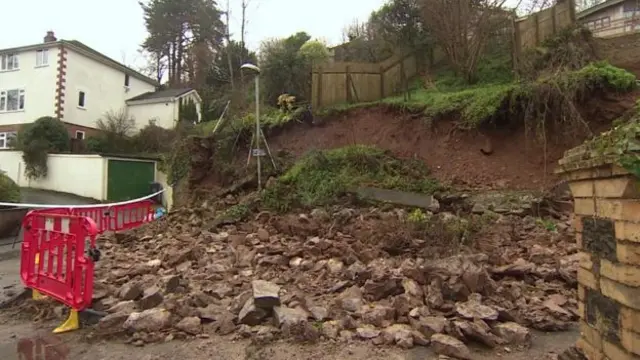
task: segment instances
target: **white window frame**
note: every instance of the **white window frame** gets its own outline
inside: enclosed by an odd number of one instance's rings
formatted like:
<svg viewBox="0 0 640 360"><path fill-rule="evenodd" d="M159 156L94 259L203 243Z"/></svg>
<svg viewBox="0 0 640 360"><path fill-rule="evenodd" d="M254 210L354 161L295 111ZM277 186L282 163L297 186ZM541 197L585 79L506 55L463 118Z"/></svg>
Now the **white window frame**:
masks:
<svg viewBox="0 0 640 360"><path fill-rule="evenodd" d="M11 112L19 112L24 111L26 102L26 91L22 88L17 88L15 89L0 89L0 113ZM10 91L18 91L17 99L18 103L17 104L17 108L9 110L8 108L9 102L9 95L8 97Z"/></svg>
<svg viewBox="0 0 640 360"><path fill-rule="evenodd" d="M11 139L16 137L18 133L10 131L8 132L0 132L0 149L10 149L9 142Z"/></svg>
<svg viewBox="0 0 640 360"><path fill-rule="evenodd" d="M77 130L75 132L75 139L82 140L84 140L86 138L86 134L85 131ZM81 135L81 137L78 136Z"/></svg>
<svg viewBox="0 0 640 360"><path fill-rule="evenodd" d="M36 67L45 67L49 65L48 58L48 49L41 49L36 51Z"/></svg>
<svg viewBox="0 0 640 360"><path fill-rule="evenodd" d="M78 90L78 99L76 104L78 108L82 109L86 109L87 95L86 91L82 90ZM83 99L83 103L84 104L80 105L80 97L81 93L83 96L82 101Z"/></svg>
<svg viewBox="0 0 640 360"><path fill-rule="evenodd" d="M0 54L0 72L9 71L15 71L19 70L19 55L16 53L7 53L3 54Z"/></svg>

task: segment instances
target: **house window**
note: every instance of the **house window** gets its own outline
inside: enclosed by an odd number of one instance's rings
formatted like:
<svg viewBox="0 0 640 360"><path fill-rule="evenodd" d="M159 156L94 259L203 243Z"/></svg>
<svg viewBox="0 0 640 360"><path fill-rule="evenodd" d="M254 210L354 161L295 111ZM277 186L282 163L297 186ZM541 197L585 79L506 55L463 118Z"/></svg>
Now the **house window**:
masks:
<svg viewBox="0 0 640 360"><path fill-rule="evenodd" d="M0 56L0 71L5 71L18 70L19 68L19 64L18 55L16 54L3 54L1 55Z"/></svg>
<svg viewBox="0 0 640 360"><path fill-rule="evenodd" d="M6 149L10 148L11 142L16 136L18 134L15 132L0 132L0 149Z"/></svg>
<svg viewBox="0 0 640 360"><path fill-rule="evenodd" d="M78 96L78 107L83 108L85 107L85 92L83 91L79 91Z"/></svg>
<svg viewBox="0 0 640 360"><path fill-rule="evenodd" d="M85 132L83 131L77 130L75 133L75 138L80 140L84 140L85 138Z"/></svg>
<svg viewBox="0 0 640 360"><path fill-rule="evenodd" d="M25 104L25 91L22 89L13 89L9 90L0 90L0 112L19 111L24 110Z"/></svg>
<svg viewBox="0 0 640 360"><path fill-rule="evenodd" d="M125 74L124 85L125 87L129 87L130 85L130 76L129 74Z"/></svg>
<svg viewBox="0 0 640 360"><path fill-rule="evenodd" d="M603 28L604 27L606 28L611 26L610 21L610 17L606 17L602 19L603 24Z"/></svg>
<svg viewBox="0 0 640 360"><path fill-rule="evenodd" d="M37 51L36 52L36 65L37 67L46 66L48 65L48 49L42 49Z"/></svg>

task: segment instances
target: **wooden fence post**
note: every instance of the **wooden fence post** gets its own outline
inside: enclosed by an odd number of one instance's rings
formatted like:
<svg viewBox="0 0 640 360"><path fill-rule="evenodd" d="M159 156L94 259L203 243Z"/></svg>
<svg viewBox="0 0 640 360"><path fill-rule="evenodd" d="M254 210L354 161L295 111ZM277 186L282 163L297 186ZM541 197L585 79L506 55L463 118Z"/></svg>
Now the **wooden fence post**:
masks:
<svg viewBox="0 0 640 360"><path fill-rule="evenodd" d="M533 15L533 18L535 26L535 46L539 46L540 44L540 33L539 14L537 13Z"/></svg>
<svg viewBox="0 0 640 360"><path fill-rule="evenodd" d="M351 79L351 68L348 64L348 66L346 66L345 86L346 94L346 102L348 103L352 103L352 99L351 84L352 86Z"/></svg>
<svg viewBox="0 0 640 360"><path fill-rule="evenodd" d="M555 5L551 7L552 25L552 34L554 34L554 35L558 32L557 15L557 5Z"/></svg>
<svg viewBox="0 0 640 360"><path fill-rule="evenodd" d="M318 72L318 78L317 99L317 103L316 108L321 108L322 104L323 84L323 67L319 65Z"/></svg>
<svg viewBox="0 0 640 360"><path fill-rule="evenodd" d="M513 69L515 72L516 76L518 75L520 70L520 66L519 61L521 57L521 38L520 33L519 26L514 17L513 21L512 52L512 61Z"/></svg>
<svg viewBox="0 0 640 360"><path fill-rule="evenodd" d="M380 99L383 99L385 96L385 84L384 80L385 70L381 64L380 69Z"/></svg>

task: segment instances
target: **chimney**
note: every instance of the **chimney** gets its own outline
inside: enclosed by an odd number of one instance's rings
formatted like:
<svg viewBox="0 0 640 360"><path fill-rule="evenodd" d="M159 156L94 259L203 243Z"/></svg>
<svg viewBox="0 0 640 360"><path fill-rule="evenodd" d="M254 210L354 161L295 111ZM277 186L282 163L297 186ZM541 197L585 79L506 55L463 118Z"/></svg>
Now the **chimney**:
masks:
<svg viewBox="0 0 640 360"><path fill-rule="evenodd" d="M46 35L44 38L44 42L46 43L50 42L54 42L58 40L57 39L55 36L53 31L47 31Z"/></svg>

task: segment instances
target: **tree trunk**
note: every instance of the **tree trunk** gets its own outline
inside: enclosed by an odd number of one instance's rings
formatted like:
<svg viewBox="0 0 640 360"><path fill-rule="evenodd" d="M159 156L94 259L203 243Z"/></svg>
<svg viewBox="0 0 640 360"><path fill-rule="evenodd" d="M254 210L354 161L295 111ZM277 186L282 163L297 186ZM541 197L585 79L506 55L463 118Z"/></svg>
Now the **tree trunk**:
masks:
<svg viewBox="0 0 640 360"><path fill-rule="evenodd" d="M227 59L229 71L230 81L231 90L234 91L235 87L234 76L233 65L231 55L232 57L232 52L230 36L230 4L229 0L227 0L226 23L226 31L227 49L226 54L227 52Z"/></svg>

